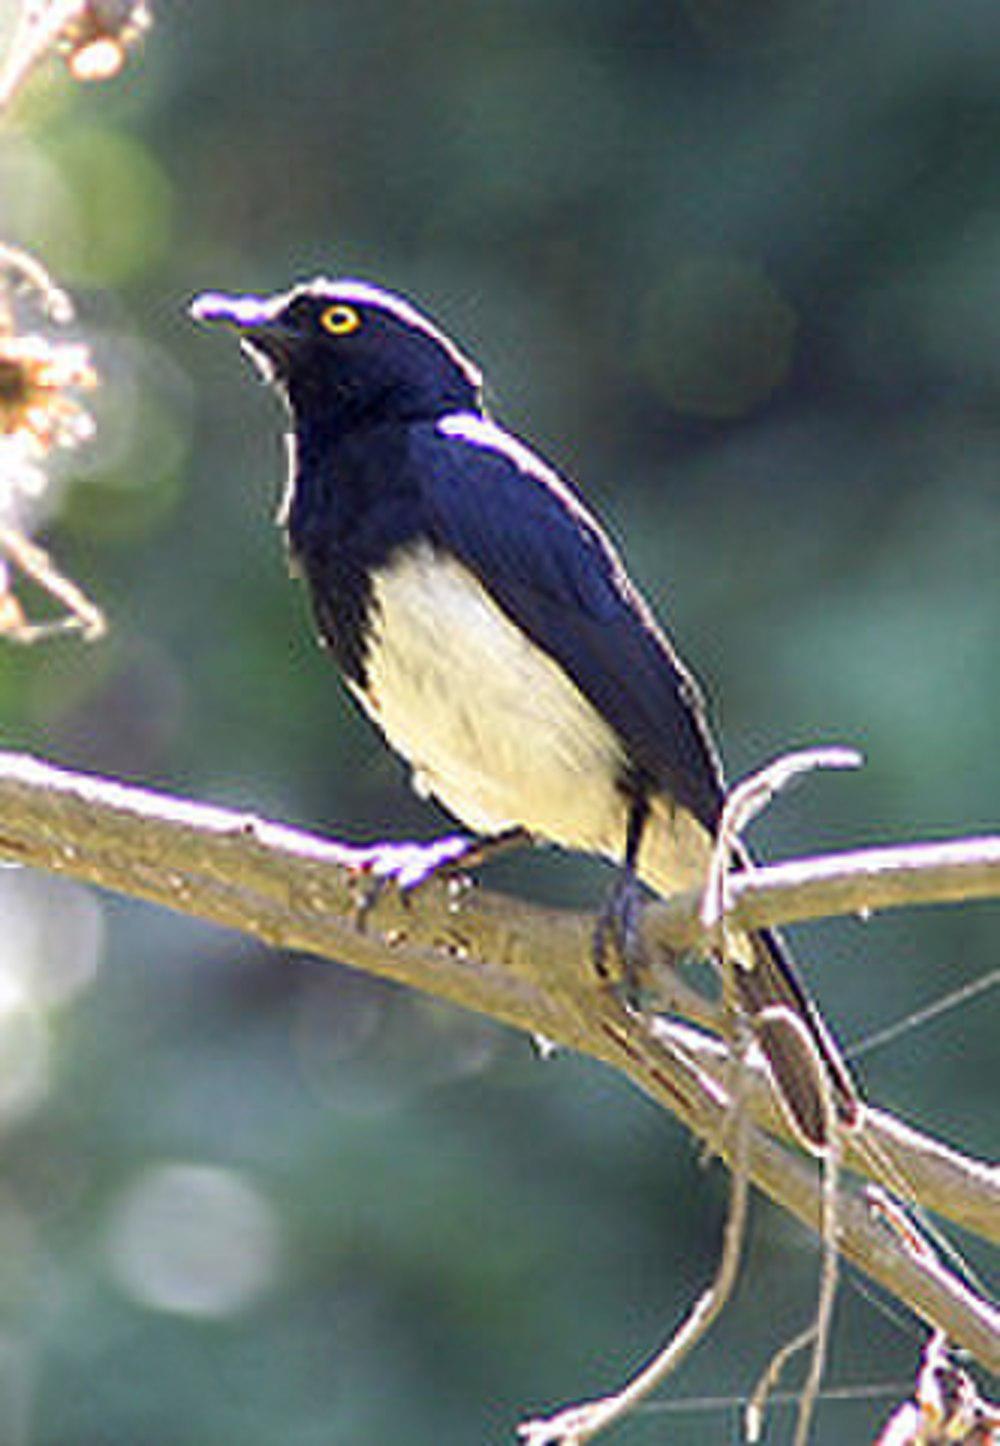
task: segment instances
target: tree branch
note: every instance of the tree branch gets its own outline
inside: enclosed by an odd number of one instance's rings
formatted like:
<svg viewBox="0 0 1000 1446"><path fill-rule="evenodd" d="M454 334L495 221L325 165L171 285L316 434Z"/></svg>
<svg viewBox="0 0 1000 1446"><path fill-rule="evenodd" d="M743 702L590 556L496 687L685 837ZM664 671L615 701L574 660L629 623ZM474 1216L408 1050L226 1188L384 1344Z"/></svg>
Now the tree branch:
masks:
<svg viewBox="0 0 1000 1446"><path fill-rule="evenodd" d="M831 855L770 865L730 877L727 921L733 929L778 925L851 914L867 917L882 909L1000 897L1000 835L988 835L954 840L868 848ZM659 903L647 913L648 942L679 948L697 947L705 942L705 932L693 902L701 896L687 893Z"/></svg>
<svg viewBox="0 0 1000 1446"><path fill-rule="evenodd" d="M255 818L61 770L20 755L0 754L0 858L63 874L249 933L275 946L314 953L399 981L599 1059L623 1071L723 1156L727 1156L725 1049L699 1030L628 1010L593 978L590 916L540 907L439 878L405 899L390 889L377 900L361 932L357 923L359 872L372 853ZM741 928L912 903L1000 896L1000 837L870 850L756 870L732 879L732 923ZM882 1111L870 1109L862 1130L847 1143L850 1168L990 1239L1000 1239L1000 1184L995 1170L911 1129ZM859 1197L851 1195L842 1204L843 1250L848 1258L993 1370L1000 1366L1000 1324L988 1305L938 1264L911 1258ZM820 1196L816 1167L773 1137L786 1134L762 1069L758 1068L749 1101L756 1124L750 1143L750 1176L756 1185L815 1230L819 1222ZM697 893L650 905L643 922L644 943L666 954L706 944ZM657 973L657 993L670 1010L709 1028L719 1027L716 1009L669 969Z"/></svg>

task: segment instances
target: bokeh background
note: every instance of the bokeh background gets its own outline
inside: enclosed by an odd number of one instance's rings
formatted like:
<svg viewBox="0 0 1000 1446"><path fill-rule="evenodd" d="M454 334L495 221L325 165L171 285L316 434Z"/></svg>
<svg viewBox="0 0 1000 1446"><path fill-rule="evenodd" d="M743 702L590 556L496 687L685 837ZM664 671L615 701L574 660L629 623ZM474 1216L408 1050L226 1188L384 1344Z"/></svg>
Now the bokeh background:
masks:
<svg viewBox="0 0 1000 1446"><path fill-rule="evenodd" d="M65 467L45 539L111 616L111 637L0 653L0 715L7 747L357 838L428 836L445 826L358 716L311 638L302 590L290 583L272 517L281 484L280 413L225 338L193 328L185 304L201 288L274 290L320 271L364 276L418 298L486 367L495 412L579 478L705 683L733 775L795 745L847 741L868 755L863 774L815 780L781 802L754 835L767 856L982 830L997 822L1000 694L1000 8L983 0L798 1L352 0L163 4L143 52L107 87L77 88L54 61L35 78L0 132L0 234L38 254L73 293L103 376L97 440ZM726 1182L668 1118L598 1066L563 1056L543 1063L524 1038L349 972L65 883L0 872L0 1439L6 1446L503 1442L519 1415L612 1386L673 1324L713 1269ZM971 905L800 930L798 952L837 1032L848 1046L989 971L995 954L996 908ZM816 1249L804 1232L758 1200L744 1277L727 1318L654 1405L620 1431L623 1443L736 1441L737 1409L697 1401L747 1390L769 1353L809 1317L816 1284ZM982 1000L873 1050L858 1063L872 1096L968 1150L989 1151L997 1015ZM843 1289L829 1380L836 1387L911 1378L921 1331L849 1285ZM590 905L608 884L601 866L539 853L498 866L490 882L537 897ZM816 1442L869 1441L890 1400L823 1405ZM790 1415L779 1408L767 1439L789 1439Z"/></svg>

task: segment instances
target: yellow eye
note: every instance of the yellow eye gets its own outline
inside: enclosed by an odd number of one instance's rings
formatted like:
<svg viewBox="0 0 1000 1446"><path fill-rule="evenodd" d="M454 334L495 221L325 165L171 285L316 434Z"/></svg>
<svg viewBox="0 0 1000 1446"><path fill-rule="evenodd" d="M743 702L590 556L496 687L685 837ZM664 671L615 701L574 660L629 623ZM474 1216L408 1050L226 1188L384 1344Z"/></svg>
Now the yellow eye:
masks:
<svg viewBox="0 0 1000 1446"><path fill-rule="evenodd" d="M357 330L361 325L361 318L358 312L351 306L344 304L333 304L324 309L319 318L321 326L332 335L339 336L347 335Z"/></svg>

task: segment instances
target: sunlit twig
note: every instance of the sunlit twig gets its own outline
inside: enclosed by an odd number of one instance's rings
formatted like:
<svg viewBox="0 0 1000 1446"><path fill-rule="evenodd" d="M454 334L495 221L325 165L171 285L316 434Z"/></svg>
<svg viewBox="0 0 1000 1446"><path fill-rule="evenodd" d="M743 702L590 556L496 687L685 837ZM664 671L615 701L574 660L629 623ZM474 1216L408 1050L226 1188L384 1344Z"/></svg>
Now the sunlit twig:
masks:
<svg viewBox="0 0 1000 1446"><path fill-rule="evenodd" d="M7 106L39 63L51 52L61 53L73 78L85 82L106 80L118 73L124 64L129 50L151 24L151 14L146 0L23 0L16 26L0 76L0 110Z"/></svg>
<svg viewBox="0 0 1000 1446"><path fill-rule="evenodd" d="M91 641L106 630L102 613L29 535L25 515L49 484L45 466L54 448L72 448L93 434L93 421L74 393L94 387L98 380L86 347L77 342L57 340L20 319L25 297L48 323L65 324L74 318L71 300L36 259L18 248L0 244L0 637L26 644L69 630L80 631ZM12 585L10 569L2 560L42 588L67 609L64 617L39 622L29 621Z"/></svg>

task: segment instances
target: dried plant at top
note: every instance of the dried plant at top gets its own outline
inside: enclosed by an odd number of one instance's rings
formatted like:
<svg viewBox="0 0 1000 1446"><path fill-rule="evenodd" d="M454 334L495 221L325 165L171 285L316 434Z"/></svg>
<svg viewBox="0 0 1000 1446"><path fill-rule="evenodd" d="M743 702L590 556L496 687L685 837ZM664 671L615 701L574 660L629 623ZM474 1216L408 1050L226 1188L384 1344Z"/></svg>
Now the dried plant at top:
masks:
<svg viewBox="0 0 1000 1446"><path fill-rule="evenodd" d="M96 386L97 377L85 346L51 336L51 328L72 320L72 304L36 261L14 248L0 245L0 556L0 635L28 643L55 631L80 630L90 639L104 632L103 615L30 537L30 524L48 484L47 461L54 449L75 446L93 434L93 421L75 393ZM10 564L31 579L66 607L65 615L49 622L30 623L12 586ZM43 331L21 319L29 308L46 324Z"/></svg>
<svg viewBox="0 0 1000 1446"><path fill-rule="evenodd" d="M7 57L0 75L0 109L7 104L36 65L51 51L61 55L74 78L80 81L98 81L111 78L121 70L131 48L151 24L151 14L146 0L23 0Z"/></svg>

